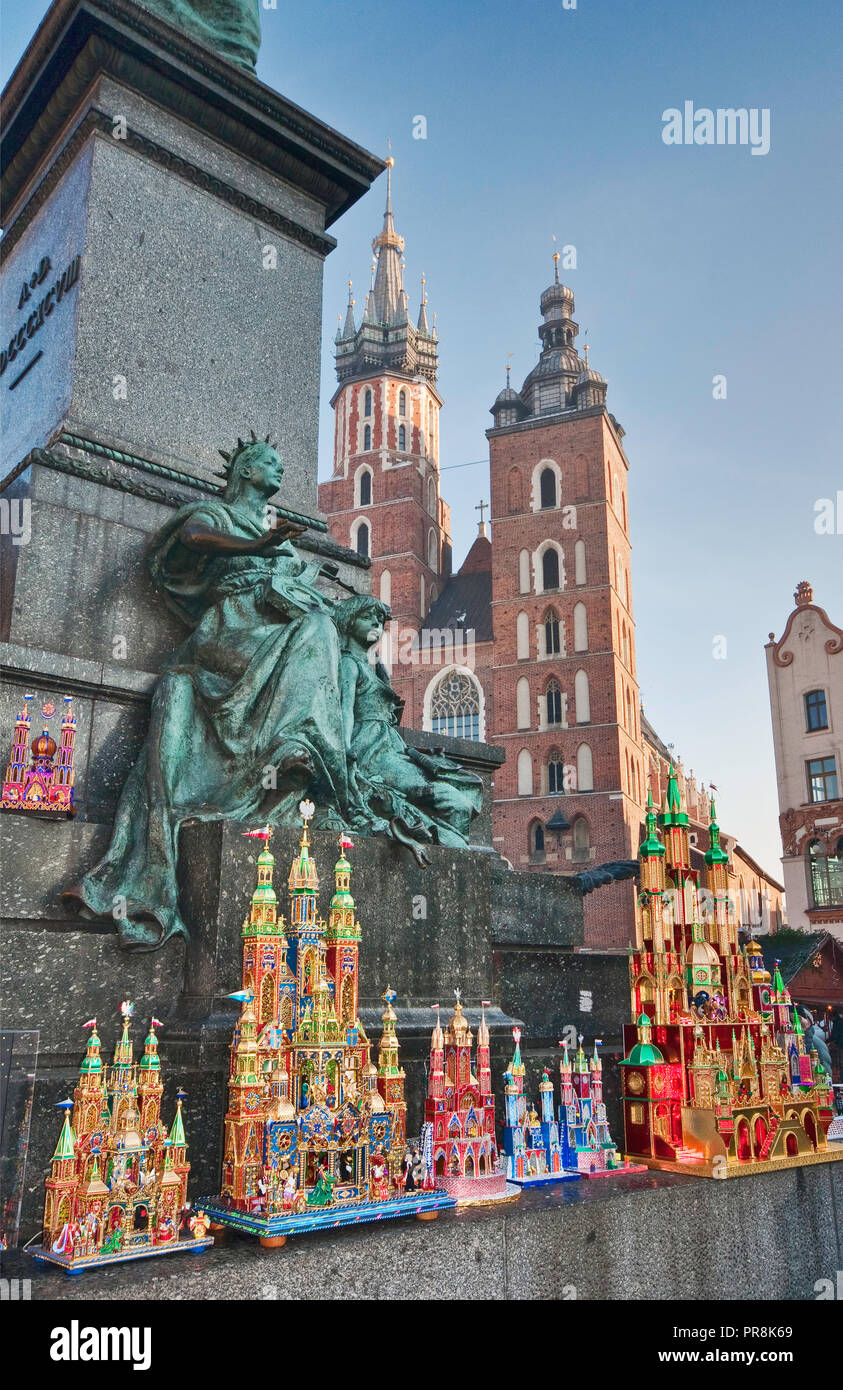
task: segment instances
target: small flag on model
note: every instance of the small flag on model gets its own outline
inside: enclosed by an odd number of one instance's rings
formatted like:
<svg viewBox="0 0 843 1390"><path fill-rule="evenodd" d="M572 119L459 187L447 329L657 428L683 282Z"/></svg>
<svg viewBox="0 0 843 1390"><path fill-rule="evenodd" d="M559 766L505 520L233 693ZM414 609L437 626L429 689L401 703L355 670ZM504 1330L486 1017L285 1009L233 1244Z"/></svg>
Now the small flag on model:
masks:
<svg viewBox="0 0 843 1390"><path fill-rule="evenodd" d="M241 832L244 837L249 838L257 838L268 841L272 833L268 824L263 827L258 829L249 830Z"/></svg>

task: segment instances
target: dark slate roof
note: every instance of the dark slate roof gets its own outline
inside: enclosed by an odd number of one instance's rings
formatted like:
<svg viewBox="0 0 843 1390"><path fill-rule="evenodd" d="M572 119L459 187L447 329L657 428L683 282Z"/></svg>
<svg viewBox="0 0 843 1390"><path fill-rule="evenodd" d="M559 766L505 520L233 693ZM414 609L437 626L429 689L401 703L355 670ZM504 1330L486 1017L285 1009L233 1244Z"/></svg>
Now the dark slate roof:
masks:
<svg viewBox="0 0 843 1390"><path fill-rule="evenodd" d="M465 574L460 572L449 581L429 611L423 631L434 629L442 630L449 627L464 630L475 629L475 642L492 641L492 578L490 572L477 572Z"/></svg>
<svg viewBox="0 0 843 1390"><path fill-rule="evenodd" d="M782 977L786 984L796 976L803 967L821 948L829 936L826 931L812 932L800 932L797 938L789 933L767 935L757 942L761 947L765 965L772 976L776 960L780 961Z"/></svg>
<svg viewBox="0 0 843 1390"><path fill-rule="evenodd" d="M640 722L642 735L643 739L655 747L665 760L672 763L674 760L674 755L662 741L647 718L642 709L640 715Z"/></svg>

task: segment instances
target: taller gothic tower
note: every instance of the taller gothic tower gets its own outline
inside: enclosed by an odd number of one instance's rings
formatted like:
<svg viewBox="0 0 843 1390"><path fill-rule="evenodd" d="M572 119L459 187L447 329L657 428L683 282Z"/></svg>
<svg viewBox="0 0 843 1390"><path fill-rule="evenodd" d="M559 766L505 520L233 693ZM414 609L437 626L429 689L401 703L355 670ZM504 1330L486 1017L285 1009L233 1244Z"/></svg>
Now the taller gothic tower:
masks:
<svg viewBox="0 0 843 1390"><path fill-rule="evenodd" d="M508 383L491 408L495 423L489 431L493 531L492 580L494 627L493 698L494 726L488 738L507 749L507 759L494 780L494 845L517 868L571 873L598 863L632 858L637 852L646 786L635 663L635 629L631 602L627 491L628 463L622 446L623 430L606 408L606 382L577 353L573 292L560 282L557 255L554 281L541 297L540 358L518 392ZM622 881L586 898L586 941L593 945L623 945L632 933L634 886Z"/></svg>
<svg viewBox="0 0 843 1390"><path fill-rule="evenodd" d="M331 401L336 416L333 477L319 486L319 503L335 540L372 559L373 592L390 605L398 628L418 631L451 571L450 512L439 493L439 414L443 402L437 390L438 336L429 323L423 278L418 322L411 323L403 276L404 239L395 232L391 184L393 160L387 160L387 197L382 231L373 241L372 279L359 327L349 283L349 299L344 322L340 319L336 337L336 367L339 385Z"/></svg>

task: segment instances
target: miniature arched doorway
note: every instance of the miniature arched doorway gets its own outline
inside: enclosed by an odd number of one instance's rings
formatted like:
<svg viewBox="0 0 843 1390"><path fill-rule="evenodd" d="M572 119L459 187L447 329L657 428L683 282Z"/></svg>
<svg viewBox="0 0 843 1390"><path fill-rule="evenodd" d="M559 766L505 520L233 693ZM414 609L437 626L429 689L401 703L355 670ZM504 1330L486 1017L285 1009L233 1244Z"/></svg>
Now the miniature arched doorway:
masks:
<svg viewBox="0 0 843 1390"><path fill-rule="evenodd" d="M133 1214L133 1229L140 1232L147 1231L149 1224L149 1211L146 1203L139 1203L135 1208Z"/></svg>
<svg viewBox="0 0 843 1390"><path fill-rule="evenodd" d="M684 1012L685 1004L685 989L682 980L677 976L672 976L668 982L668 1002L671 1018L672 1019L678 1014Z"/></svg>
<svg viewBox="0 0 843 1390"><path fill-rule="evenodd" d="M792 1131L787 1133L786 1138L786 1154L789 1156L796 1156L798 1153L798 1143L796 1135Z"/></svg>
<svg viewBox="0 0 843 1390"><path fill-rule="evenodd" d="M477 1176L476 1166L473 1152L470 1148L466 1156L465 1171L465 1176L473 1178Z"/></svg>
<svg viewBox="0 0 843 1390"><path fill-rule="evenodd" d="M755 1151L756 1159L760 1158L767 1135L768 1131L767 1125L763 1117L759 1116L755 1119L754 1129Z"/></svg>
<svg viewBox="0 0 843 1390"><path fill-rule="evenodd" d="M283 1030L292 1030L292 1014L293 1010L292 999L289 993L285 993L280 1002L280 1025Z"/></svg>
<svg viewBox="0 0 843 1390"><path fill-rule="evenodd" d="M810 1141L814 1149L817 1150L817 1134L816 1127L813 1115L808 1110L803 1117L803 1126Z"/></svg>
<svg viewBox="0 0 843 1390"><path fill-rule="evenodd" d="M436 1157L434 1167L435 1176L444 1176L445 1174L446 1161L444 1153L439 1153Z"/></svg>
<svg viewBox="0 0 843 1390"><path fill-rule="evenodd" d="M749 1126L745 1118L740 1118L736 1128L736 1152L738 1160L742 1162L750 1161L752 1157L752 1152L750 1140Z"/></svg>

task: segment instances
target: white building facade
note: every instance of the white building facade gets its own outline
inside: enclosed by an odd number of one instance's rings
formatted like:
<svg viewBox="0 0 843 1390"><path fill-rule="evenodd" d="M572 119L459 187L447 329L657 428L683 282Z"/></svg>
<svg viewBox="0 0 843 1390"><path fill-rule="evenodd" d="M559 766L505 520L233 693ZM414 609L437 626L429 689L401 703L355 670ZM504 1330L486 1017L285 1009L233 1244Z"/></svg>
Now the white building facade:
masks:
<svg viewBox="0 0 843 1390"><path fill-rule="evenodd" d="M824 929L843 940L843 632L814 601L810 583L801 581L795 592L796 607L789 616L780 640L771 632L766 652L778 789L783 870L789 926L811 930Z"/></svg>

